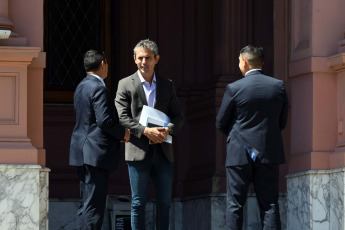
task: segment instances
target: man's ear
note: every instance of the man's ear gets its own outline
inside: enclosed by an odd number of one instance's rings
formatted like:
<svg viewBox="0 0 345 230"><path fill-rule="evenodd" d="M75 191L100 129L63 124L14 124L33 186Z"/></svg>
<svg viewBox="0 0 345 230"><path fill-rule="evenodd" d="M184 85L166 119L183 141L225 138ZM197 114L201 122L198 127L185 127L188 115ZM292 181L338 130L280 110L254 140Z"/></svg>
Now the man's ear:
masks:
<svg viewBox="0 0 345 230"><path fill-rule="evenodd" d="M158 54L155 58L156 62L155 64L157 64L160 58L160 56Z"/></svg>
<svg viewBox="0 0 345 230"><path fill-rule="evenodd" d="M105 61L103 60L100 65L101 68L104 68L105 65Z"/></svg>
<svg viewBox="0 0 345 230"><path fill-rule="evenodd" d="M243 65L244 67L248 66L248 64L247 60L243 58Z"/></svg>

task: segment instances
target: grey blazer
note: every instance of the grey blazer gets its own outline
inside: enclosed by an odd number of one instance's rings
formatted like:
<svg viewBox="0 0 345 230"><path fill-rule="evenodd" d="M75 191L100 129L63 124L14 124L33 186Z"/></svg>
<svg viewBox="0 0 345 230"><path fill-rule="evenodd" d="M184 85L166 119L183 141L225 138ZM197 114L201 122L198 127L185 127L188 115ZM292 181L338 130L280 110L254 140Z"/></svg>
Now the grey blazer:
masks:
<svg viewBox="0 0 345 230"><path fill-rule="evenodd" d="M145 128L146 127L139 124L139 121L143 105L147 105L144 90L138 75L136 71L134 74L119 81L118 87L115 100L115 104L119 117L120 124L130 129L131 133L130 141L125 144L125 161L140 161L144 159L149 149L149 139L144 135L142 135ZM181 128L184 120L181 106L177 100L176 93L172 81L156 75L156 101L155 108L165 113L170 118L170 122L168 125L170 131L170 135L175 136L177 135ZM172 144L166 143L165 142L160 144L165 155L170 162L174 161Z"/></svg>

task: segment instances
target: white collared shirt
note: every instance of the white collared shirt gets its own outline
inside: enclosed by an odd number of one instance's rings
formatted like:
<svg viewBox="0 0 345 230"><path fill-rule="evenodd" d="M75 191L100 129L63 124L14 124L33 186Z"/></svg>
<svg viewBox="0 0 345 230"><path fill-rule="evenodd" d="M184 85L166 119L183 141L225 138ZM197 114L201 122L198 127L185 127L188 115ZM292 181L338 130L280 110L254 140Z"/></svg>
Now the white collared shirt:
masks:
<svg viewBox="0 0 345 230"><path fill-rule="evenodd" d="M105 86L106 86L103 79L97 75L93 74L88 74L94 76L95 77Z"/></svg>
<svg viewBox="0 0 345 230"><path fill-rule="evenodd" d="M247 71L245 75L246 77L247 75L247 74L253 71L258 71L256 70L262 71L262 69L252 69L248 71Z"/></svg>
<svg viewBox="0 0 345 230"><path fill-rule="evenodd" d="M142 85L144 90L146 99L149 107L154 107L156 100L156 77L154 72L153 77L153 78L151 86L150 83L145 80L142 76L139 70L138 69L138 74Z"/></svg>

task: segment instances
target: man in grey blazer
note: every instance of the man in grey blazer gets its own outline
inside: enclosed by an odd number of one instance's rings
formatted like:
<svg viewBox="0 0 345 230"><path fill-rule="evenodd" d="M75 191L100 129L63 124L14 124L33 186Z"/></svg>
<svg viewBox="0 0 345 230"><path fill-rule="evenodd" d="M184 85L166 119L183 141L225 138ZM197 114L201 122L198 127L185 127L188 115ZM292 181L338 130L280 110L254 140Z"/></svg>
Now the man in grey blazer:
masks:
<svg viewBox="0 0 345 230"><path fill-rule="evenodd" d="M131 135L130 141L125 146L125 159L128 165L132 196L131 215L132 230L145 229L145 205L147 197L148 180L151 176L155 190L156 202L156 229L169 229L169 215L173 177L173 164L174 158L172 144L164 142L168 135L176 136L183 124L183 116L181 107L177 100L175 89L171 81L155 74L154 69L160 58L158 54L158 48L155 42L148 39L139 42L134 49L134 60L139 70L132 75L120 80L116 96L115 103L119 116L120 124L130 129ZM146 127L138 123L144 105L150 106L165 113L170 119L170 123L165 127Z"/></svg>
<svg viewBox="0 0 345 230"><path fill-rule="evenodd" d="M264 62L264 53L262 47L250 46L246 46L241 51L239 57L239 67L242 73L245 77L231 84L227 85L219 112L216 121L216 127L227 136L227 153L225 167L226 165L227 185L227 210L226 215L227 229L242 229L243 215L243 209L247 196L249 185L253 183L260 210L260 214L263 229L281 229L278 201L279 193L279 164L285 163L283 144L281 132L285 127L287 123L288 111L288 99L283 82L263 74L262 70L262 66Z"/></svg>

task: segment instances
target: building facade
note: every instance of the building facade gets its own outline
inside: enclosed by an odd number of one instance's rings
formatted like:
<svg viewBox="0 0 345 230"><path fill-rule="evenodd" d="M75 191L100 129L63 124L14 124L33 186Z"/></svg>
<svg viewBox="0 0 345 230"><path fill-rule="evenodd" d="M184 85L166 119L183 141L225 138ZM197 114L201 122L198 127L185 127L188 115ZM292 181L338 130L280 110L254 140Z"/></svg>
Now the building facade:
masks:
<svg viewBox="0 0 345 230"><path fill-rule="evenodd" d="M103 49L106 53L110 69L106 84L114 98L119 80L133 73L136 69L133 59L133 48L139 40L149 38L157 42L161 59L156 70L159 74L172 79L185 112L186 120L180 135L174 141L175 152L173 197L174 201L171 213L171 229L223 229L225 222L225 138L215 127L215 119L226 85L241 78L238 66L239 50L247 44L259 44L265 49L264 72L284 81L290 100L289 126L283 132L287 163L280 167L280 208L283 229L344 229L344 194L345 139L344 135L345 97L345 17L343 13L345 2L340 0L332 0L332 4L319 0L268 0L264 1L210 0L183 0L169 1L147 0L63 0L59 1L45 0L0 0L0 30L11 30L11 37L0 40L0 183L0 229L22 228L29 225L36 229L74 229L79 189L79 183L74 168L68 165L70 135L74 126L73 97L74 88L84 76L82 54L90 48ZM122 156L119 168L111 174L109 195L130 195L127 167ZM250 189L245 211L245 225L247 229L257 229L260 225L259 216L254 192ZM152 226L154 199L147 206L147 227ZM149 193L153 197L152 186Z"/></svg>

